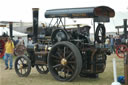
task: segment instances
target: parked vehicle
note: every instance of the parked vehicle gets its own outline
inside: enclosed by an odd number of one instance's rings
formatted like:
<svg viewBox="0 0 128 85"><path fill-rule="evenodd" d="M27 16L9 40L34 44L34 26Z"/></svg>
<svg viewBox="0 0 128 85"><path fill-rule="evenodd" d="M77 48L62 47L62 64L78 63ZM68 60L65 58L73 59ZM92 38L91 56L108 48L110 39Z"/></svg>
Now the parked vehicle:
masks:
<svg viewBox="0 0 128 85"><path fill-rule="evenodd" d="M27 49L28 55L28 56L23 55L18 57L17 58L15 62L15 70L18 76L28 76L30 72L32 67L36 66L38 72L42 74L46 74L49 71L56 80L63 81L71 81L73 80L79 75L83 77L89 76L93 77L97 77L99 73L105 72L104 71L106 66L106 62L107 56L108 55L110 54L104 44L105 43L106 33L104 24L105 22L109 22L110 18L110 17L114 17L115 13L113 9L106 6L101 6L97 7L92 7L76 8L72 8L48 10L45 13L45 17L48 18L52 18L50 24L52 23L53 19L56 19L55 25L54 23L55 28L51 29L51 34L46 36L45 34L38 34L38 9L34 9L33 12L34 15L33 20L34 24L33 25L34 31L33 38L32 36L34 42L32 45L28 45ZM82 18L80 19L87 18L93 18L94 39L93 43L89 38L90 33L89 32L90 26L85 26L81 27L81 24L76 24L77 28L76 29L72 28L71 29L67 29L65 24L66 20L65 18ZM98 24L97 28L95 28L95 23L99 23Z"/></svg>

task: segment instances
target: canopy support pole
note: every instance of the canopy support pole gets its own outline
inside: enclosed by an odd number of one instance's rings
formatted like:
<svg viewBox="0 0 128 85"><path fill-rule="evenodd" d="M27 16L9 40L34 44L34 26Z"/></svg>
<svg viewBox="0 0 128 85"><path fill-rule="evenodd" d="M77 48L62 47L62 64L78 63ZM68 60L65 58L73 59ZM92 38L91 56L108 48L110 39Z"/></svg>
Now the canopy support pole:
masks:
<svg viewBox="0 0 128 85"><path fill-rule="evenodd" d="M95 44L95 21L93 17L93 23L94 35L94 46Z"/></svg>
<svg viewBox="0 0 128 85"><path fill-rule="evenodd" d="M13 23L11 22L9 22L9 28L10 34L10 38L13 39Z"/></svg>

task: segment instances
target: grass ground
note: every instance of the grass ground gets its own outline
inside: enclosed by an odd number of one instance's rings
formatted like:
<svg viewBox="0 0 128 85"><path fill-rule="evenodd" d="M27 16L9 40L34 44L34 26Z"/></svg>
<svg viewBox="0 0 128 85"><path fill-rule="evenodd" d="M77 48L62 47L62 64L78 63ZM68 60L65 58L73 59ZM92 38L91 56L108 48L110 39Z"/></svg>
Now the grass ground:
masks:
<svg viewBox="0 0 128 85"><path fill-rule="evenodd" d="M15 72L14 68L11 70L4 70L5 66L4 67L4 62L1 58L0 61L0 85L111 85L111 84L113 81L113 69L112 60L115 56L116 58L117 64L117 75L120 76L118 75L122 75L124 74L123 59L121 59L117 58L118 57L114 54L110 55L112 56L108 56L106 68L104 72L100 74L99 73L99 78L94 79L88 78L79 77L79 75L74 81L70 82L64 82L56 81L52 76L50 73L50 71L48 74L42 75L37 72L35 68L32 68L30 75L27 77L18 77L16 73Z"/></svg>

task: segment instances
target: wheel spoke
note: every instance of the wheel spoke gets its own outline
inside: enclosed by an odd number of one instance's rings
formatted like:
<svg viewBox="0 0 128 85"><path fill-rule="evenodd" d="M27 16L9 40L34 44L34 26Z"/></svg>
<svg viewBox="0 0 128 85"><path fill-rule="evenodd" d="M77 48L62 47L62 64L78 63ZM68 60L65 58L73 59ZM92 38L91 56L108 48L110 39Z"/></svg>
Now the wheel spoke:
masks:
<svg viewBox="0 0 128 85"><path fill-rule="evenodd" d="M65 58L65 53L66 47L64 47L64 53L63 57Z"/></svg>
<svg viewBox="0 0 128 85"><path fill-rule="evenodd" d="M60 59L60 57L53 55L51 55L51 57L56 59Z"/></svg>
<svg viewBox="0 0 128 85"><path fill-rule="evenodd" d="M20 65L18 62L17 65Z"/></svg>
<svg viewBox="0 0 128 85"><path fill-rule="evenodd" d="M70 76L68 75L72 76L71 75L69 71L68 69L67 71L67 75Z"/></svg>
<svg viewBox="0 0 128 85"><path fill-rule="evenodd" d="M68 61L69 64L75 64L77 62L73 61Z"/></svg>
<svg viewBox="0 0 128 85"><path fill-rule="evenodd" d="M25 73L27 72L26 69L24 69Z"/></svg>
<svg viewBox="0 0 128 85"><path fill-rule="evenodd" d="M28 67L28 64L23 64L24 69L25 68Z"/></svg>
<svg viewBox="0 0 128 85"><path fill-rule="evenodd" d="M64 66L61 70L62 74L63 73L62 77L65 78L66 78L66 75L65 68Z"/></svg>
<svg viewBox="0 0 128 85"><path fill-rule="evenodd" d="M56 52L59 57L62 58L61 54L58 52Z"/></svg>
<svg viewBox="0 0 128 85"><path fill-rule="evenodd" d="M61 70L61 72L64 72L64 66Z"/></svg>
<svg viewBox="0 0 128 85"><path fill-rule="evenodd" d="M67 74L66 71L67 70L65 66L64 69L64 78L68 77L65 75Z"/></svg>
<svg viewBox="0 0 128 85"><path fill-rule="evenodd" d="M60 67L62 65L60 64L56 64L58 65L54 65L53 68Z"/></svg>
<svg viewBox="0 0 128 85"><path fill-rule="evenodd" d="M23 62L22 57L20 60L23 65L24 61Z"/></svg>
<svg viewBox="0 0 128 85"><path fill-rule="evenodd" d="M64 72L64 78L66 78L66 72Z"/></svg>
<svg viewBox="0 0 128 85"><path fill-rule="evenodd" d="M20 69L20 65L17 64L17 69L19 70Z"/></svg>
<svg viewBox="0 0 128 85"><path fill-rule="evenodd" d="M24 58L20 59L24 62Z"/></svg>
<svg viewBox="0 0 128 85"><path fill-rule="evenodd" d="M102 32L102 28L100 28L99 32L103 33Z"/></svg>
<svg viewBox="0 0 128 85"><path fill-rule="evenodd" d="M64 66L71 72L73 73L73 69L71 69L68 65Z"/></svg>
<svg viewBox="0 0 128 85"><path fill-rule="evenodd" d="M60 66L56 69L59 71L62 71L60 70L64 67Z"/></svg>
<svg viewBox="0 0 128 85"><path fill-rule="evenodd" d="M42 65L41 67L43 70L44 72L45 70L43 66Z"/></svg>
<svg viewBox="0 0 128 85"><path fill-rule="evenodd" d="M20 58L20 61L23 65L23 62Z"/></svg>
<svg viewBox="0 0 128 85"><path fill-rule="evenodd" d="M20 67L21 75L22 73L22 69Z"/></svg>
<svg viewBox="0 0 128 85"><path fill-rule="evenodd" d="M60 63L60 60L54 60L54 62L59 63Z"/></svg>
<svg viewBox="0 0 128 85"><path fill-rule="evenodd" d="M66 58L68 60L71 56L73 53L72 51Z"/></svg>

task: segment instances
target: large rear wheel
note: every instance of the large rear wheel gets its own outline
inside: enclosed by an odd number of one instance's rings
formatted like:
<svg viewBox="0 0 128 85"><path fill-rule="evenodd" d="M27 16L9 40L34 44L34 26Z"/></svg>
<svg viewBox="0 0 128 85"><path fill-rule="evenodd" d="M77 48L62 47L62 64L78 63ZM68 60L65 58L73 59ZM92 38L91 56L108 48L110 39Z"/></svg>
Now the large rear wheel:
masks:
<svg viewBox="0 0 128 85"><path fill-rule="evenodd" d="M59 42L54 45L51 50L48 57L48 66L51 73L56 80L63 81L71 81L76 78L79 73L80 73L82 65L82 60L81 55L77 47L73 44L69 42L65 41L61 42Z"/></svg>

